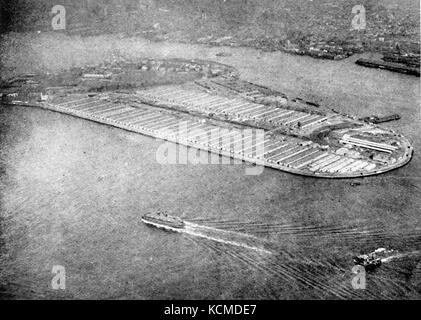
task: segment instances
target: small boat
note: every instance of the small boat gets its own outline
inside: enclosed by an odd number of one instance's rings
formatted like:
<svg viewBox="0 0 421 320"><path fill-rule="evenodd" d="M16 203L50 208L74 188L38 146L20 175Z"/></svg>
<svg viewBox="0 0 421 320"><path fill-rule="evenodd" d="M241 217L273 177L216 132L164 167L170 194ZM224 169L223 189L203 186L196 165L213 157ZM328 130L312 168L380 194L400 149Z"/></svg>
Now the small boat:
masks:
<svg viewBox="0 0 421 320"><path fill-rule="evenodd" d="M384 248L379 248L372 252L367 254L364 254L354 257L353 260L356 265L360 265L370 269L370 268L373 269L380 266L382 264L382 260L388 258L393 254L396 252L392 249L388 250Z"/></svg>
<svg viewBox="0 0 421 320"><path fill-rule="evenodd" d="M177 217L171 216L164 212L159 211L155 213L148 213L142 216L141 220L146 224L149 225L167 230L180 229L184 228L185 224L183 220Z"/></svg>

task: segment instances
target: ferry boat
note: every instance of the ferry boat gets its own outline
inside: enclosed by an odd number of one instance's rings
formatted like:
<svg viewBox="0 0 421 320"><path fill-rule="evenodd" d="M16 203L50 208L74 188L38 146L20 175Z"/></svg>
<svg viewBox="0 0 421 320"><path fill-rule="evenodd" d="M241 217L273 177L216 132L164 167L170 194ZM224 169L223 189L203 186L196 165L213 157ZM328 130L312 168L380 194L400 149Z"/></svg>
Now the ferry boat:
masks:
<svg viewBox="0 0 421 320"><path fill-rule="evenodd" d="M164 212L159 211L155 213L148 213L142 216L141 221L148 225L150 225L159 228L166 229L164 230L180 229L184 228L185 224L183 220L177 217L171 216Z"/></svg>

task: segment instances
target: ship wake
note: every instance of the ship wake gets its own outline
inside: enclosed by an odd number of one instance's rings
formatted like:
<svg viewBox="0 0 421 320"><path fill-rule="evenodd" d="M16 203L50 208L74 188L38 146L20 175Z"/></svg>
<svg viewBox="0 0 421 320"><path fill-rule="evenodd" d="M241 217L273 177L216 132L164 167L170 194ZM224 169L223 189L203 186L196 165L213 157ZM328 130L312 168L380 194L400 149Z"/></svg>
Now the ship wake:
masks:
<svg viewBox="0 0 421 320"><path fill-rule="evenodd" d="M232 231L223 230L211 227L206 226L202 226L194 223L185 221L185 227L181 229L177 229L173 228L171 230L189 235L191 236L198 237L228 245L243 248L254 251L259 253L268 254L273 253L269 249L265 247L266 245L265 241L254 236Z"/></svg>
<svg viewBox="0 0 421 320"><path fill-rule="evenodd" d="M388 257L380 260L383 263L387 263L392 261L415 256L420 256L421 254L421 250L417 250L419 251L415 251L404 253L399 253Z"/></svg>

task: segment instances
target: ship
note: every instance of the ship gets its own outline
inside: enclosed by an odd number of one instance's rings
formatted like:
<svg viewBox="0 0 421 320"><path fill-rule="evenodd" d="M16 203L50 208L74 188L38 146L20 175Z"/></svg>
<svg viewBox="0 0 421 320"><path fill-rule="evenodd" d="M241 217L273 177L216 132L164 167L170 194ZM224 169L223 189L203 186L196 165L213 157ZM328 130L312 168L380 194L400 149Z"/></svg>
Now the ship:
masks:
<svg viewBox="0 0 421 320"><path fill-rule="evenodd" d="M148 213L142 216L141 220L146 224L152 226L163 229L167 230L180 229L184 228L185 224L183 220L177 217L172 216L166 213L166 212L159 211L155 213Z"/></svg>
<svg viewBox="0 0 421 320"><path fill-rule="evenodd" d="M353 258L353 260L356 265L360 265L368 269L374 269L380 266L385 259L390 258L394 253L395 255L395 250L391 249L392 250L388 250L385 248L379 248L374 251L370 253L366 254L362 254Z"/></svg>

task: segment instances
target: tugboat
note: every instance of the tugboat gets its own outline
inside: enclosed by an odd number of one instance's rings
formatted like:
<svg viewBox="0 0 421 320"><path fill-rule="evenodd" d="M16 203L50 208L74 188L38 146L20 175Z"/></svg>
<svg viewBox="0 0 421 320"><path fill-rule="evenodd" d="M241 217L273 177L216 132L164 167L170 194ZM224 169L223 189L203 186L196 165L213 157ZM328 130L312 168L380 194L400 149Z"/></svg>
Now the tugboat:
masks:
<svg viewBox="0 0 421 320"><path fill-rule="evenodd" d="M356 265L359 265L363 266L368 269L374 269L378 267L382 264L382 260L389 258L396 251L392 250L394 249L388 250L384 248L379 248L374 251L370 253L366 254L364 254L354 257L353 260Z"/></svg>
<svg viewBox="0 0 421 320"><path fill-rule="evenodd" d="M141 219L145 224L149 225L166 230L169 230L180 229L184 228L185 224L183 220L177 217L174 217L169 215L165 212L157 211L159 212L153 213L148 213L142 216Z"/></svg>

